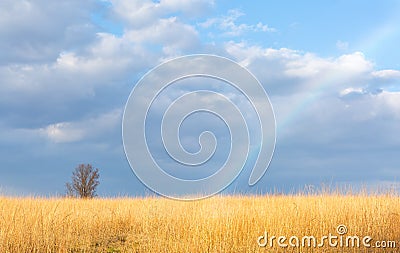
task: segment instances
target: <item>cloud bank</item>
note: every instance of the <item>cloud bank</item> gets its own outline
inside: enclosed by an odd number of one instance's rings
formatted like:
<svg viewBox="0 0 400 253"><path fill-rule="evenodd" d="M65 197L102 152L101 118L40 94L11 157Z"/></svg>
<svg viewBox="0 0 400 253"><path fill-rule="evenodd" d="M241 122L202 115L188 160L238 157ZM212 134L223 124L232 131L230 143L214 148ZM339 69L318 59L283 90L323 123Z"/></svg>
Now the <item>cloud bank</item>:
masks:
<svg viewBox="0 0 400 253"><path fill-rule="evenodd" d="M254 44L244 41L231 41L230 37L243 38L250 33L268 33L280 31L261 22L253 24L239 23L239 19L244 13L232 9L225 14L210 18L207 13L215 7L216 2L197 0L193 2L172 0L156 2L119 0L107 2L93 1L59 1L52 3L45 1L3 1L0 13L0 47L4 53L0 54L0 138L0 157L4 164L0 171L0 185L18 194L62 192L63 183L76 163L91 162L104 169L104 182L101 188L102 194L143 194L147 191L131 172L124 156L120 133L120 125L123 108L133 86L142 75L161 62L176 56L195 53L216 53L237 61L251 71L264 86L274 106L277 122L277 147L273 161L267 173L255 188L245 187L249 172L242 173L236 186L243 191L267 191L275 187L289 190L300 185L326 182L375 185L381 182L395 182L399 172L400 161L396 152L400 147L400 138L397 132L400 121L400 71L396 69L379 69L361 52L349 52L347 43L338 40L337 47L347 53L337 56L323 57L314 53L287 48L276 48ZM101 27L101 22L107 21L119 24L122 28L122 33ZM206 34L219 34L227 37L223 42L210 41ZM93 22L93 14L104 13L100 21ZM189 131L183 139L194 140ZM43 178L52 182L43 187Z"/></svg>

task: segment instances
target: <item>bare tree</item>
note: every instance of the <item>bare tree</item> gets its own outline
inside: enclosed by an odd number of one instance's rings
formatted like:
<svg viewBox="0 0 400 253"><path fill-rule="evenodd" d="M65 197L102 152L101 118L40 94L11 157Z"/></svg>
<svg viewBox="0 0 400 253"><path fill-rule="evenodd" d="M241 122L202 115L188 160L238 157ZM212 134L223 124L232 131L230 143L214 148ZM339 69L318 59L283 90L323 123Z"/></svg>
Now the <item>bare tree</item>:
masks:
<svg viewBox="0 0 400 253"><path fill-rule="evenodd" d="M72 176L72 180L70 183L66 183L66 195L70 197L92 198L96 196L96 189L99 184L99 172L98 168L94 169L91 164L79 164L73 172Z"/></svg>

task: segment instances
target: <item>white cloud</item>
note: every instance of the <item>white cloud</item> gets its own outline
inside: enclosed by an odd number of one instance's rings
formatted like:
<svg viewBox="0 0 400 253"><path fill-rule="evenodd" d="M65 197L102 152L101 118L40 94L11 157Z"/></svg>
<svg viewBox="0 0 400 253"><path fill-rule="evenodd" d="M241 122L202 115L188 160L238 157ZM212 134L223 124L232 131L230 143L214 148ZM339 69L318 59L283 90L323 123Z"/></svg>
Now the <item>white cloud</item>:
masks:
<svg viewBox="0 0 400 253"><path fill-rule="evenodd" d="M364 58L366 57L360 52L355 52L351 54L346 54L336 58L323 58L311 53L306 53L299 51L286 48L275 49L271 48L264 48L257 46L249 46L244 43L229 42L225 46L228 53L233 56L243 64L249 67L255 61L263 60L266 64L260 64L260 67L272 67L269 65L279 65L288 76L297 77L314 77L322 73L325 74L328 72L339 72L346 75L356 75L372 70L373 64Z"/></svg>
<svg viewBox="0 0 400 253"><path fill-rule="evenodd" d="M198 38L198 34L194 27L187 24L182 23L175 17L171 17L166 19L160 19L155 22L151 26L147 26L143 28L127 31L125 37L127 40L142 44L143 45L149 44L150 45L161 45L164 55L179 55L183 52L193 50L199 47L200 43Z"/></svg>
<svg viewBox="0 0 400 253"><path fill-rule="evenodd" d="M382 93L378 94L377 93L377 98L380 104L384 109L387 112L389 112L389 115L395 115L400 121L400 92L393 92L383 91Z"/></svg>
<svg viewBox="0 0 400 253"><path fill-rule="evenodd" d="M373 77L375 77L388 80L392 80L394 79L400 81L400 71L396 70L393 70L390 69L386 70L374 71L372 74Z"/></svg>
<svg viewBox="0 0 400 253"><path fill-rule="evenodd" d="M66 122L61 122L63 123L58 123L50 125L43 129L44 132L49 139L57 143L68 142L73 142L78 141L84 138L85 132L83 129L76 128L72 123Z"/></svg>
<svg viewBox="0 0 400 253"><path fill-rule="evenodd" d="M111 0L113 8L112 8L115 18L123 20L125 25L127 25L126 29L132 29L141 28L152 25L160 19L168 18L172 15L178 12L184 16L197 16L202 14L214 6L214 0L195 0L191 1L177 0L164 0L159 2L155 2L148 0Z"/></svg>
<svg viewBox="0 0 400 253"><path fill-rule="evenodd" d="M276 32L277 30L261 22L251 25L244 23L238 23L237 21L240 17L245 15L244 13L238 10L234 9L233 10L229 10L227 15L221 17L215 18L211 18L199 24L200 27L205 28L215 27L223 32L224 35L229 36L238 36L243 34L247 32Z"/></svg>
<svg viewBox="0 0 400 253"><path fill-rule="evenodd" d="M49 125L43 128L38 129L39 133L47 138L51 141L57 143L62 143L75 142L84 140L88 140L88 138L93 138L98 137L107 133L113 130L119 125L121 121L122 111L118 109L103 114L96 117L92 118L85 119L81 121L69 122L61 122Z"/></svg>
<svg viewBox="0 0 400 253"><path fill-rule="evenodd" d="M249 46L244 43L229 42L224 46L227 52L242 64L250 69L260 80L271 94L287 94L312 91L316 89L324 89L324 92L338 93L350 85L355 86L363 84L370 78L373 71L373 64L365 58L363 54L359 52L355 52L351 54L346 54L336 58L323 58L311 53L305 53L300 51L284 48L278 49L268 48L264 48L257 46Z"/></svg>
<svg viewBox="0 0 400 253"><path fill-rule="evenodd" d="M345 96L353 94L363 94L365 91L361 88L354 88L350 87L345 89L339 92L340 96Z"/></svg>
<svg viewBox="0 0 400 253"><path fill-rule="evenodd" d="M347 42L343 42L345 41L338 40L336 43L336 48L339 50L344 51L348 50L349 46L349 43Z"/></svg>

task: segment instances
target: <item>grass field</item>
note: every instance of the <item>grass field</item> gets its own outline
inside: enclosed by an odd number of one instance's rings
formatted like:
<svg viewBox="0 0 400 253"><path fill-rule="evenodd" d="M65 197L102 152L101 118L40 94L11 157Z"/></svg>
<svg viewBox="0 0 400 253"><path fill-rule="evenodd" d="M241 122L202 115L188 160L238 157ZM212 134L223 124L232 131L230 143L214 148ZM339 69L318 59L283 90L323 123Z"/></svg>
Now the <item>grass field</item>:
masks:
<svg viewBox="0 0 400 253"><path fill-rule="evenodd" d="M0 197L0 252L400 252L400 198L392 195L379 195L375 196L355 195L322 194L307 196L293 196L275 195L254 197L236 196L214 197L200 201L185 202L153 197L138 199L121 198L115 199L92 199L86 200L62 198L16 198ZM340 237L336 229L342 223L349 230L342 236L371 236L370 247L355 247L329 247L327 239L323 247L295 246L280 247L275 239L272 246L260 247L256 241L267 232L268 236L284 236L288 239L282 242L288 244L290 236L298 236L301 242L303 236L314 236L317 240L330 234ZM387 248L376 248L374 243L381 241ZM259 242L265 242L265 236ZM293 237L291 243L295 245Z"/></svg>

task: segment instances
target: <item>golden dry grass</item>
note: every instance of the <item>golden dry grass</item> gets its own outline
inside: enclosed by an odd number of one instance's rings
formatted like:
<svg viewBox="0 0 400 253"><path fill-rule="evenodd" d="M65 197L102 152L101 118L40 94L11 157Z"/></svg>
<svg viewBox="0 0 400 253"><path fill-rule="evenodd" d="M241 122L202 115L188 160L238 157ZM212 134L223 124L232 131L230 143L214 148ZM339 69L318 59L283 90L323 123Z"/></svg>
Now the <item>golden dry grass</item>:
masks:
<svg viewBox="0 0 400 253"><path fill-rule="evenodd" d="M0 197L0 252L397 252L393 249L351 248L303 248L289 247L285 249L277 246L263 248L258 246L256 239L267 231L269 235L297 236L312 235L316 237L336 233L336 227L340 224L345 224L348 228L348 235L370 236L375 240L396 240L400 249L400 197L388 195L375 196L322 194L310 196L261 196L257 197L241 196L219 196L199 201L185 202L159 198L128 199L130 198L84 200L63 198L14 198Z"/></svg>

